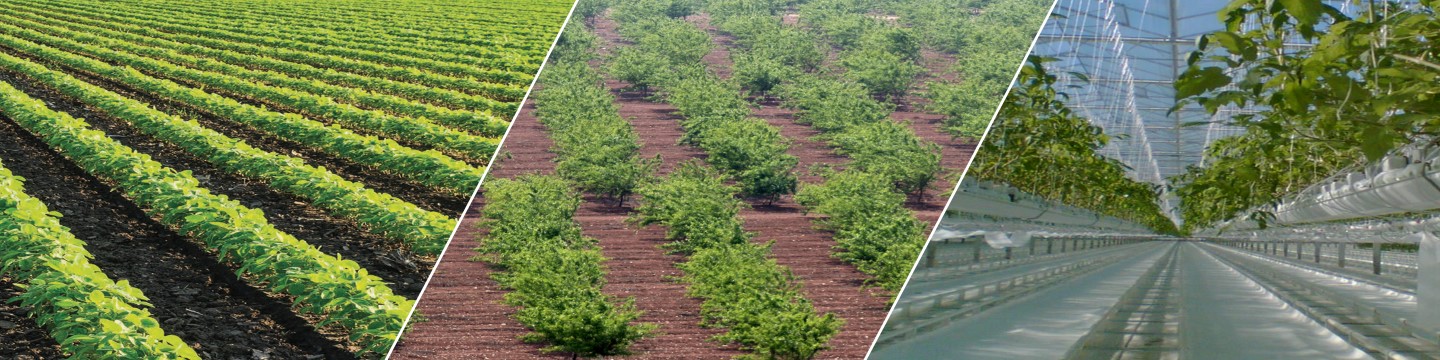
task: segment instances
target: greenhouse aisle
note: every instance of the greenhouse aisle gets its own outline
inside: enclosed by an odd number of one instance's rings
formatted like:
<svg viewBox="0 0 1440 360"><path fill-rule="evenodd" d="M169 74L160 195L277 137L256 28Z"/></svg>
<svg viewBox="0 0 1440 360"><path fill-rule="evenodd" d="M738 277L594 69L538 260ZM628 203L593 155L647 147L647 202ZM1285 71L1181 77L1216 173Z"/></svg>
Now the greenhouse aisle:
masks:
<svg viewBox="0 0 1440 360"><path fill-rule="evenodd" d="M1393 316L1412 319L1416 318L1417 302L1414 288L1404 289L1393 289L1336 275L1329 274L1288 264L1279 260L1271 259L1229 248L1210 245L1206 248L1229 253L1246 260L1246 264L1257 264L1321 287L1335 295L1336 300L1347 303L1359 303L1379 310Z"/></svg>
<svg viewBox="0 0 1440 360"><path fill-rule="evenodd" d="M1036 261L998 269L958 272L952 275L923 280L911 280L906 286L904 290L907 295L901 301L905 302L920 301L936 295L1029 273L1040 272L1084 260L1108 258L1117 256L1131 257L1149 248L1144 244L1133 244L1096 249L1052 258L1037 259Z"/></svg>
<svg viewBox="0 0 1440 360"><path fill-rule="evenodd" d="M1101 260L1118 254L1119 259L1003 302L968 315L956 316L953 322L875 348L871 359L935 358L964 353L967 359L1096 359L1127 358L1150 359L1262 359L1287 358L1326 359L1369 359L1373 356L1343 338L1324 324L1338 319L1318 319L1292 305L1296 290L1277 285L1277 281L1308 284L1330 296L1329 302L1365 305L1392 316L1409 318L1416 312L1413 294L1300 267L1293 264L1213 244L1189 241L1166 242L1104 248L960 279L937 281L913 289L931 298L945 293L945 284L952 289L970 287L1065 264ZM899 304L930 301L917 298L907 289ZM965 307L958 306L929 311L943 312Z"/></svg>
<svg viewBox="0 0 1440 360"><path fill-rule="evenodd" d="M1366 359L1370 357L1315 321L1296 310L1248 277L1215 257L1208 248L1215 246L1187 243L1182 245L1179 253L1182 312L1180 323L1181 358L1190 359L1212 358L1217 359Z"/></svg>
<svg viewBox="0 0 1440 360"><path fill-rule="evenodd" d="M954 354L966 354L966 359L1053 359L1062 354L1102 318L1106 312L1136 281L1145 270L1151 267L1175 245L1170 242L1153 242L1142 246L1143 250L1121 261L979 314L906 341L874 349L870 359L909 359L946 358Z"/></svg>

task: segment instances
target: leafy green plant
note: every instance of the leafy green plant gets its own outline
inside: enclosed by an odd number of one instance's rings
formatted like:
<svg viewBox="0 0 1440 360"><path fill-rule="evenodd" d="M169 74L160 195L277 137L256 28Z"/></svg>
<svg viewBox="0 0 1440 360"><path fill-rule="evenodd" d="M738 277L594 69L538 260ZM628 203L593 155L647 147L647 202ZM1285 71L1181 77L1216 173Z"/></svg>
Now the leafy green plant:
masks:
<svg viewBox="0 0 1440 360"><path fill-rule="evenodd" d="M324 151L375 166L390 173L411 178L433 187L464 193L471 191L483 172L462 162L432 151L419 151L401 146L392 140L382 140L376 137L360 135L334 125L328 125L293 114L282 114L243 104L233 99L184 87L169 81L152 78L132 69L112 66L100 61L46 47L8 35L0 34L0 44L22 51L48 61L100 75L112 80L126 83L147 92L190 105L224 118L245 124ZM1 24L0 28L14 28Z"/></svg>
<svg viewBox="0 0 1440 360"><path fill-rule="evenodd" d="M380 111L360 109L324 96L251 82L225 74L196 70L141 56L110 50L106 47L82 43L71 39L51 36L1 23L0 27L47 45L28 44L33 48L51 58L75 57L80 55L57 53L55 48L89 54L99 58L132 67L129 77L152 83L159 82L169 85L161 88L183 89L193 97L215 96L219 93L250 99L281 108L290 109L311 117L329 119L339 124L389 137L433 147L450 155L485 163L498 146L498 138L486 138L440 126L424 118L399 118ZM207 91L195 92L169 81L158 79L134 70L140 70L179 82L205 87ZM105 72L102 63L94 63L92 68L101 68L97 72ZM192 104L199 108L208 110L209 104ZM257 109L262 112L270 112L264 109Z"/></svg>
<svg viewBox="0 0 1440 360"><path fill-rule="evenodd" d="M900 192L910 194L918 194L929 188L936 179L941 170L940 161L940 147L932 143L927 143L915 136L908 124L899 123L891 121L881 121L863 125L855 126L826 136L829 142L838 148L837 152L853 159L850 165L886 179Z"/></svg>
<svg viewBox="0 0 1440 360"><path fill-rule="evenodd" d="M732 77L750 91L762 93L769 91L784 81L797 76L798 72L794 67L786 66L779 60L752 53L736 53L732 55L733 71Z"/></svg>
<svg viewBox="0 0 1440 360"><path fill-rule="evenodd" d="M868 49L847 54L841 59L841 63L848 71L845 75L864 85L872 95L895 97L906 92L914 81L915 76L919 74L923 68L897 55L885 51Z"/></svg>
<svg viewBox="0 0 1440 360"><path fill-rule="evenodd" d="M743 231L743 221L737 216L744 203L734 198L739 189L725 184L726 178L719 172L691 161L682 164L661 180L640 188L640 205L632 221L642 224L664 224L667 228L668 248L688 256L686 262L677 265L685 273L683 280L689 284L687 294L703 300L701 311L704 323L711 326L724 327L728 331L712 339L724 343L737 343L753 352L756 357L782 359L809 359L828 346L826 344L844 322L832 314L818 315L800 291L800 286L789 271L768 257L770 246L754 244L750 241L753 234Z"/></svg>
<svg viewBox="0 0 1440 360"><path fill-rule="evenodd" d="M608 66L607 71L611 76L618 80L623 81L638 89L647 89L660 83L660 74L654 70L664 68L669 65L667 59L657 53L629 47L623 47L615 50L607 62Z"/></svg>
<svg viewBox="0 0 1440 360"><path fill-rule="evenodd" d="M226 170L243 176L265 180L274 188L309 200L318 207L338 217L355 220L366 225L369 230L390 239L407 244L414 252L427 255L436 255L442 250L457 220L441 214L424 210L415 205L348 180L326 170L305 164L303 160L260 150L191 121L155 110L135 101L62 73L8 55L0 54L0 67L20 73L41 85L55 90L132 124L141 131L173 144Z"/></svg>
<svg viewBox="0 0 1440 360"><path fill-rule="evenodd" d="M869 281L889 291L898 291L904 283L924 241L924 224L917 220L905 206L906 196L896 190L886 176L860 170L852 169L827 175L823 183L803 186L796 195L796 201L811 211L828 216L819 224L836 234L837 249L844 251L834 253L835 257L853 264L863 272L875 277Z"/></svg>
<svg viewBox="0 0 1440 360"><path fill-rule="evenodd" d="M526 341L546 343L545 351L567 352L582 356L625 354L632 343L651 335L656 326L652 324L632 324L642 313L635 309L633 298L620 299L602 293L605 282L604 259L595 246L595 240L583 236L573 217L581 201L579 193L566 181L557 177L525 175L514 179L494 179L485 183L486 206L483 211L486 220L481 225L489 230L481 242L479 259L487 260L505 271L493 275L498 283L511 291L505 295L505 303L518 308L514 318L534 331L521 337Z"/></svg>
<svg viewBox="0 0 1440 360"><path fill-rule="evenodd" d="M515 112L519 105L512 103L505 103L485 97L444 88L438 88L319 67L302 63L284 61L251 53L219 49L172 40L168 37L158 36L164 33L142 26L102 21L59 13L44 13L44 16L35 16L28 19L50 26L68 27L72 30L101 34L154 48L170 49L186 55L209 58L233 65L252 66L260 67L292 76L320 80L331 84L364 89L437 105L449 104L471 110L484 111L506 117ZM21 7L8 7L17 14L38 11ZM457 51L456 46L445 47L445 51ZM172 35L170 37L185 38L185 35ZM280 20L272 17L267 20L273 22ZM405 46L417 46L412 42ZM522 92L513 96L524 96ZM0 4L3 8L9 4Z"/></svg>
<svg viewBox="0 0 1440 360"><path fill-rule="evenodd" d="M113 182L119 190L157 220L201 242L223 260L235 262L241 275L274 291L295 297L293 303L300 313L320 315L318 326L334 326L349 333L349 339L361 347L360 354L378 354L390 348L414 302L394 294L382 279L369 274L354 262L329 255L309 244L275 228L261 211L246 207L226 197L213 194L188 172L175 171L89 127L84 121L50 109L45 104L6 84L0 84L0 110L22 127L33 133L93 176Z"/></svg>
<svg viewBox="0 0 1440 360"><path fill-rule="evenodd" d="M772 201L784 194L789 194L795 191L797 180L792 170L798 163L798 158L785 152L789 149L790 141L779 133L778 129L761 119L748 118L743 120L723 122L708 131L699 142L699 147L712 157L707 159L712 165L736 176L743 195L764 198Z"/></svg>
<svg viewBox="0 0 1440 360"><path fill-rule="evenodd" d="M1177 107L1198 104L1213 115L1224 109L1244 109L1248 112L1222 120L1227 124L1246 129L1243 135L1216 141L1206 149L1207 163L1189 168L1186 173L1172 179L1187 229L1201 229L1266 204L1271 204L1349 166L1375 161L1401 144L1434 137L1440 127L1435 115L1440 111L1433 100L1440 69L1435 60L1433 39L1439 34L1433 2L1424 1L1404 8L1387 2L1359 3L1348 13L1317 0L1267 2L1238 0L1230 2L1217 16L1226 28L1203 36L1196 42L1199 49L1187 58L1187 69L1175 80ZM1313 44L1306 47L1286 46L1297 39ZM1271 216L1262 210L1254 215L1260 218Z"/></svg>
<svg viewBox="0 0 1440 360"><path fill-rule="evenodd" d="M139 358L164 359L200 359L199 355L179 337L166 334L146 308L152 307L143 293L123 280L116 282L103 273L100 268L88 261L93 257L85 248L84 242L74 237L58 220L59 214L48 210L45 204L23 192L23 180L0 165L0 246L0 274L17 280L24 292L12 300L27 308L38 324L46 328L70 357L108 359Z"/></svg>
<svg viewBox="0 0 1440 360"><path fill-rule="evenodd" d="M1161 211L1158 200L1161 186L1137 181L1127 176L1125 166L1117 160L1103 156L1098 152L1110 139L1102 130L1066 106L1062 99L1065 95L1055 88L1056 77L1046 71L1044 64L1054 59L1032 56L1021 70L1019 80L1006 98L988 136L973 161L969 173L979 179L1006 183L1020 190L1060 203L1087 209L1140 224L1161 233L1180 234L1174 222Z"/></svg>
<svg viewBox="0 0 1440 360"><path fill-rule="evenodd" d="M638 138L629 122L619 116L613 95L602 85L602 79L585 63L560 62L553 65L543 78L544 88L536 93L536 115L549 130L556 145L553 150L557 155L556 173L577 184L584 191L613 197L622 200L648 178L658 164L658 159L638 159L637 154L639 149Z"/></svg>

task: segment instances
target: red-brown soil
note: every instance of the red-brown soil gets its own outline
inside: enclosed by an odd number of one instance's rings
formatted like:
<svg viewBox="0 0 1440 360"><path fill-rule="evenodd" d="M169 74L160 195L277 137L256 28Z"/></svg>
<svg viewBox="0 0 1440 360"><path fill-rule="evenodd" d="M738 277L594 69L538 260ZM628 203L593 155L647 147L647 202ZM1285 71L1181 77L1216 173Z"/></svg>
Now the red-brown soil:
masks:
<svg viewBox="0 0 1440 360"><path fill-rule="evenodd" d="M897 108L890 117L896 121L909 122L918 136L927 141L940 145L942 154L942 174L925 193L913 197L906 205L916 212L917 218L932 226L938 220L956 180L967 164L976 146L973 139L954 138L943 130L945 116L926 112L923 107L927 100L920 96L929 82L955 81L957 75L951 70L956 58L952 55L924 49L920 63L927 69L916 78L914 88L898 101ZM780 102L772 98L757 96L750 99L761 106L751 114L780 128L785 136L793 140L791 154L801 158L799 169L810 169L811 164L840 165L847 161L845 157L833 154L833 150L821 142L810 139L819 133L806 126L795 123L795 111L780 107ZM686 18L689 22L708 32L716 45L704 59L712 71L724 78L729 78L732 65L729 48L734 46L734 37L717 29L710 21L708 14L699 14ZM801 176L802 182L815 183L822 181L817 176Z"/></svg>
<svg viewBox="0 0 1440 360"><path fill-rule="evenodd" d="M646 313L638 321L660 325L658 336L640 342L631 348L637 358L727 358L744 353L706 340L721 331L699 327L700 301L685 296L685 285L670 279L681 274L672 264L683 260L681 256L667 254L657 246L665 242L663 229L653 226L638 228L624 222L632 210L630 206L617 206L614 201L588 197L575 216L585 235L597 239L604 255L609 259L606 292L620 297L636 297L636 307ZM539 345L524 344L515 337L528 331L512 319L513 309L501 302L504 292L489 276L494 270L482 262L468 261L485 231L476 225L484 202L483 196L477 196L423 296L416 312L428 320L414 325L394 351L397 359L480 357L502 359L544 357ZM699 153L678 147L674 142L680 133L677 123L668 117L674 109L662 104L649 103L638 93L620 93L623 83L611 81L607 84L619 97L622 117L638 119L633 124L642 138L641 156L664 155L661 172L668 172L681 160ZM502 152L487 178L511 178L524 174L553 174L554 154L548 151L553 144L544 128L533 115L534 102L527 102L505 141ZM566 354L554 354L550 357L562 357Z"/></svg>
<svg viewBox="0 0 1440 360"><path fill-rule="evenodd" d="M607 294L635 297L638 308L646 312L639 321L660 324L660 336L642 341L632 348L635 358L723 358L744 354L731 346L723 347L705 340L721 331L699 327L699 301L685 296L683 285L672 280L681 273L672 265L684 258L666 253L657 246L665 243L663 230L655 226L639 228L623 222L633 208L590 196L575 216L585 235L596 238L608 260ZM486 358L520 358L543 357L538 345L521 343L516 337L528 331L512 319L513 309L500 303L504 293L489 277L494 270L482 262L469 261L484 230L475 226L484 198L475 199L420 302L418 314L427 320L415 324L394 352L398 359L475 357ZM850 265L831 258L831 233L813 228L818 215L808 215L788 196L771 205L756 203L741 213L748 231L757 232L756 241L776 241L772 251L779 264L789 267L804 285L804 292L820 312L834 312L847 323L818 358L863 358L889 309L880 291L862 286L866 276ZM676 143L682 132L672 106L647 99L648 93L626 89L627 84L608 79L606 86L616 95L621 115L631 121L641 139L640 157L662 156L661 174L667 173L683 160L706 156L700 150ZM548 151L553 144L533 114L533 103L526 103L504 143L501 153L487 178L509 178L528 173L552 173L554 155ZM806 170L813 166L841 166L849 160L813 138L819 132L795 122L794 111L782 109L774 99L758 98L753 115L777 126L792 143L789 153L798 157L801 182L817 183L823 180ZM896 119L913 120L920 136L948 147L943 162L948 171L958 172L969 158L970 147L960 146L939 131L939 117L914 111L896 113ZM730 38L711 29L704 15L690 18L716 35L717 47L704 58L721 76L728 76ZM953 182L940 179L936 188L911 206L928 222L936 221L946 199L942 195ZM621 43L614 21L602 17L591 23L601 38L602 53Z"/></svg>
<svg viewBox="0 0 1440 360"><path fill-rule="evenodd" d="M933 225L939 219L951 192L978 145L978 139L957 138L944 131L945 116L926 112L924 107L929 101L921 96L927 89L930 82L950 82L957 81L957 74L953 73L954 55L922 48L920 64L928 69L916 78L915 85L900 101L896 111L890 115L893 120L909 122L918 136L924 140L941 145L941 164L944 169L944 175L936 181L924 196L913 200L907 206L916 211L917 217ZM1000 99L996 99L997 107Z"/></svg>

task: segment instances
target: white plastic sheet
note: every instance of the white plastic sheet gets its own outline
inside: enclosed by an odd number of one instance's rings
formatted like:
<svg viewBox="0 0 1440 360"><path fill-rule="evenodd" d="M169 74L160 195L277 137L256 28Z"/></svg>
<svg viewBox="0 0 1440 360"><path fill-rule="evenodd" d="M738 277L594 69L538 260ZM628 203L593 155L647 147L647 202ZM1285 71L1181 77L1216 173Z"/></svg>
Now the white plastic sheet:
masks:
<svg viewBox="0 0 1440 360"><path fill-rule="evenodd" d="M1420 232L1416 234L1419 238L1419 264L1417 299L1419 314L1419 321L1417 325L1431 331L1440 331L1440 239L1428 232Z"/></svg>

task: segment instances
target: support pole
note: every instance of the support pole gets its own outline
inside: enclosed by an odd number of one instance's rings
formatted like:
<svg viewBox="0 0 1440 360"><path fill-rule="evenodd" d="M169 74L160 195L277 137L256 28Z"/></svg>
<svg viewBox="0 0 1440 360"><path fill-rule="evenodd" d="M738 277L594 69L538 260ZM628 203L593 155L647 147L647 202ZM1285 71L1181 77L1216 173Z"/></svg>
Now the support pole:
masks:
<svg viewBox="0 0 1440 360"><path fill-rule="evenodd" d="M1004 248L1004 256L1005 260L1009 260L1012 259L1012 252L1013 248L1009 247L1005 247L1007 248Z"/></svg>
<svg viewBox="0 0 1440 360"><path fill-rule="evenodd" d="M1338 249L1338 266L1343 269L1346 265L1347 256L1346 252L1349 245L1348 243L1340 243Z"/></svg>
<svg viewBox="0 0 1440 360"><path fill-rule="evenodd" d="M1038 239L1032 239L1029 243L1029 254L1030 256L1034 256L1036 252L1036 243Z"/></svg>
<svg viewBox="0 0 1440 360"><path fill-rule="evenodd" d="M1053 254L1054 252L1054 239L1046 239L1047 245L1046 250L1046 254Z"/></svg>
<svg viewBox="0 0 1440 360"><path fill-rule="evenodd" d="M1322 243L1314 243L1314 259L1317 264L1322 263Z"/></svg>
<svg viewBox="0 0 1440 360"><path fill-rule="evenodd" d="M982 253L982 249L985 244L983 243L977 243L973 248L973 263L979 263L981 259Z"/></svg>
<svg viewBox="0 0 1440 360"><path fill-rule="evenodd" d="M1427 328L1433 330L1440 329L1440 311L1433 310L1440 306L1440 239L1429 232L1423 232L1419 242L1417 285L1417 304L1419 309L1431 309L1418 312L1419 317L1418 322L1421 328Z"/></svg>
<svg viewBox="0 0 1440 360"><path fill-rule="evenodd" d="M939 247L932 246L928 248L925 255L926 259L925 268L933 268L935 265L936 251L938 253Z"/></svg>
<svg viewBox="0 0 1440 360"><path fill-rule="evenodd" d="M1372 270L1375 275L1382 275L1382 259L1381 244L1377 241L1372 243Z"/></svg>

